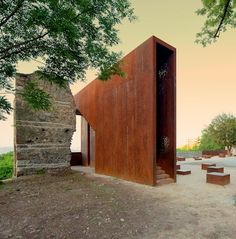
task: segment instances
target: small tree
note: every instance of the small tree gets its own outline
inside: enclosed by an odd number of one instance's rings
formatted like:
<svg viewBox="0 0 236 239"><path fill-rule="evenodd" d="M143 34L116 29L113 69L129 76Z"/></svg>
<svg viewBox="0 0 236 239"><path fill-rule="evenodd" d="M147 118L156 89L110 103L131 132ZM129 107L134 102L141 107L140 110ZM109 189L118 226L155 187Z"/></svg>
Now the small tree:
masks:
<svg viewBox="0 0 236 239"><path fill-rule="evenodd" d="M224 113L215 117L212 121L207 130L212 137L213 141L217 144L223 147L226 147L229 155L231 152L232 146L236 144L236 119L233 115Z"/></svg>
<svg viewBox="0 0 236 239"><path fill-rule="evenodd" d="M203 130L200 138L199 149L200 150L218 150L223 148L225 147L223 147L214 141L214 137L211 133L210 131L209 133L208 126L207 128Z"/></svg>

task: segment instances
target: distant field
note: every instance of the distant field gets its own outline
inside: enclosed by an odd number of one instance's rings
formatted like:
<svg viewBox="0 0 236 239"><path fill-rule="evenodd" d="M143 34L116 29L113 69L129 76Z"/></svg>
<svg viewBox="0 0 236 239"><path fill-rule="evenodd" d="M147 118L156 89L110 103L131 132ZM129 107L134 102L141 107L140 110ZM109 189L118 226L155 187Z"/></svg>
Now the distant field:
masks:
<svg viewBox="0 0 236 239"><path fill-rule="evenodd" d="M13 151L13 147L12 146L8 146L6 147L0 147L0 155L3 154Z"/></svg>
<svg viewBox="0 0 236 239"><path fill-rule="evenodd" d="M13 173L13 154L12 152L8 152L10 153L0 154L0 180L7 179L7 178L11 178Z"/></svg>

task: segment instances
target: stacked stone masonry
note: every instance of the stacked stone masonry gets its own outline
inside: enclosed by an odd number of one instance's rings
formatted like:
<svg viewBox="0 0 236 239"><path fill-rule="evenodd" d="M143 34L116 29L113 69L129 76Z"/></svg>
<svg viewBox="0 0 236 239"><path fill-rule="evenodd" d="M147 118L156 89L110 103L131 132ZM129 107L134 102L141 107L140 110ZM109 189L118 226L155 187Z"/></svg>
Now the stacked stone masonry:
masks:
<svg viewBox="0 0 236 239"><path fill-rule="evenodd" d="M16 93L15 102L15 171L16 176L27 174L32 174L46 170L54 171L68 169L70 165L70 160L71 156L70 147L72 136L75 130L75 123L76 119L75 114L75 104L69 87L62 88L50 82L43 80L35 73L30 75L19 74L16 78L16 90L18 91L23 88L27 81L35 81L41 89L50 94L52 98L52 107L50 111L36 111L30 108L20 95Z"/></svg>

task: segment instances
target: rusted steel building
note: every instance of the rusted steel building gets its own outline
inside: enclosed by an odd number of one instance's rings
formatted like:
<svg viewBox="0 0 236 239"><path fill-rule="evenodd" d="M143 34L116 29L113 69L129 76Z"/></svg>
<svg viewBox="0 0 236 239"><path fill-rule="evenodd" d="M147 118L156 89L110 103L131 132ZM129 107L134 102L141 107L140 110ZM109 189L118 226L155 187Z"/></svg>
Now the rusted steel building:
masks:
<svg viewBox="0 0 236 239"><path fill-rule="evenodd" d="M176 88L176 49L163 41L153 36L139 46L123 58L123 69L128 76L124 79L114 75L109 81L94 80L74 96L75 101L78 114L82 114L82 139L81 146L82 150L83 165L95 167L95 172L101 174L110 175L127 180L150 185L159 185L176 181Z"/></svg>

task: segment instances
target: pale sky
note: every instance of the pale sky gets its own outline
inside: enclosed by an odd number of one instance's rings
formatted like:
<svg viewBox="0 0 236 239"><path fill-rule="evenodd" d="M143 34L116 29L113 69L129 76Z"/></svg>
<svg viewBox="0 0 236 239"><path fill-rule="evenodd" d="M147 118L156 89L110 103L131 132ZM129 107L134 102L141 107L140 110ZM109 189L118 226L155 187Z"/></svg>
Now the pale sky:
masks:
<svg viewBox="0 0 236 239"><path fill-rule="evenodd" d="M119 26L121 43L115 49L122 52L125 55L151 36L154 35L177 48L177 146L187 143L187 139L192 139L200 136L202 129L209 124L212 119L218 114L224 112L236 115L236 108L234 104L236 97L236 46L235 42L236 36L236 29L229 30L221 35L217 43L211 45L205 48L194 43L195 35L201 28L204 19L196 15L195 12L201 5L201 0L183 0L179 1L167 0L132 0L138 20L132 23L126 22ZM0 121L0 147L10 146L13 145L13 123L11 115L6 122ZM35 63L25 63L19 65L19 72L29 73L35 70ZM79 82L71 88L74 94L87 84ZM93 72L88 72L88 82L92 80L96 77Z"/></svg>

